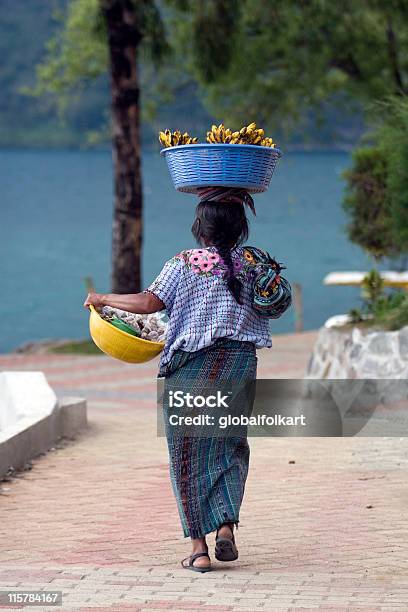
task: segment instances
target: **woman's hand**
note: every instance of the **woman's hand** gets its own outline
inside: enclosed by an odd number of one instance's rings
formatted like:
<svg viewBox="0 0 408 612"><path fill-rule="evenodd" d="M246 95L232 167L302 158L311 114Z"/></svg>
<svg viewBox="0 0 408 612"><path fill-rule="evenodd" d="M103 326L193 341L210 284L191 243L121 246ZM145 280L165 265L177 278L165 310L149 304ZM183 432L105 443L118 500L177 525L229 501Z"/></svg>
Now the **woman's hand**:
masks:
<svg viewBox="0 0 408 612"><path fill-rule="evenodd" d="M89 292L87 297L84 303L84 307L87 308L91 305L98 307L105 305L104 299L104 295L93 292Z"/></svg>

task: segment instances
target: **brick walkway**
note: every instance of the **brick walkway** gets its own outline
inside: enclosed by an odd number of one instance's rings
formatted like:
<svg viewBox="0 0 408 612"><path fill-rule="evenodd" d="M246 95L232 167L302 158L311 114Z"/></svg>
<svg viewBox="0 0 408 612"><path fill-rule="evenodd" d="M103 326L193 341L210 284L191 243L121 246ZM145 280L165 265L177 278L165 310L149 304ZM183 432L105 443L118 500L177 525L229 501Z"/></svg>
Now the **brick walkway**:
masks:
<svg viewBox="0 0 408 612"><path fill-rule="evenodd" d="M165 441L156 437L155 408L155 363L134 367L102 357L37 356L1 356L1 369L43 369L52 385L60 395L85 395L89 401L90 429L77 440L34 461L34 468L11 482L1 483L0 508L0 589L63 590L63 610L76 611L107 610L111 611L200 610L218 612L247 610L284 611L320 610L334 612L408 611L407 498L408 444L403 438L304 439L251 439L252 461L238 534L241 556L236 564L215 564L213 573L201 575L179 569L179 562L188 552L188 543L181 536L176 508L169 484ZM311 332L300 335L276 337L274 350L260 352L259 377L301 377L315 336Z"/></svg>

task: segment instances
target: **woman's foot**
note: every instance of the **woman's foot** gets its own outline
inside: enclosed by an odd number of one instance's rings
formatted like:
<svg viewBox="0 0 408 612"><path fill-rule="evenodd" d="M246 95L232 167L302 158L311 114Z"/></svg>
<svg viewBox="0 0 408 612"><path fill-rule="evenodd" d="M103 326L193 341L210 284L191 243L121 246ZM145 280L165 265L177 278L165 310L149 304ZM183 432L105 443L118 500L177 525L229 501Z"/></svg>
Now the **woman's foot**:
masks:
<svg viewBox="0 0 408 612"><path fill-rule="evenodd" d="M182 566L187 569L195 571L210 571L211 567L211 562L210 558L208 554L208 547L206 543L205 538L200 538L198 539L192 539L192 544L193 546L191 555L182 561Z"/></svg>
<svg viewBox="0 0 408 612"><path fill-rule="evenodd" d="M220 561L232 561L238 559L238 550L235 543L235 538L233 532L233 523L224 523L217 531L216 538L215 555L216 559Z"/></svg>
<svg viewBox="0 0 408 612"><path fill-rule="evenodd" d="M211 571L211 563L209 555L205 551L200 553L194 553L185 559L183 559L181 563L184 568L189 570L198 572L203 573Z"/></svg>

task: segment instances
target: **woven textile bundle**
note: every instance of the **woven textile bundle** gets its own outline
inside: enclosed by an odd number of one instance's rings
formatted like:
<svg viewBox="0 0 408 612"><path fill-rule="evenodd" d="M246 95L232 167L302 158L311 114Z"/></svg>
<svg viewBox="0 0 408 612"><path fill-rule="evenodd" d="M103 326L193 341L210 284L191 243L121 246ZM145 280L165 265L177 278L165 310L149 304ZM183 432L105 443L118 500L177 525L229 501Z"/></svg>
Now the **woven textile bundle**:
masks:
<svg viewBox="0 0 408 612"><path fill-rule="evenodd" d="M255 260L253 294L253 308L261 315L270 318L277 319L289 308L292 302L292 295L290 283L285 278L280 275L281 270L285 268L266 252L255 247L246 246L245 249L250 252Z"/></svg>

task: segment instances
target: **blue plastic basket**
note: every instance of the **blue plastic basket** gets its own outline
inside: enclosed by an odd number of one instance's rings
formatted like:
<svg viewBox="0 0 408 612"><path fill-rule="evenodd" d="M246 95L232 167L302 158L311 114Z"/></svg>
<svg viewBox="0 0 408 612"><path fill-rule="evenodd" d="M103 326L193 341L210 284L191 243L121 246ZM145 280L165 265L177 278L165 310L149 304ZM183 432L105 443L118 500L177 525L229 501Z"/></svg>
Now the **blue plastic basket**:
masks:
<svg viewBox="0 0 408 612"><path fill-rule="evenodd" d="M189 193L195 193L199 187L218 186L244 188L250 193L259 193L267 190L269 186L277 161L282 154L280 149L255 145L223 144L204 144L197 144L176 146L162 149L160 154L165 156L171 176L176 190Z"/></svg>

